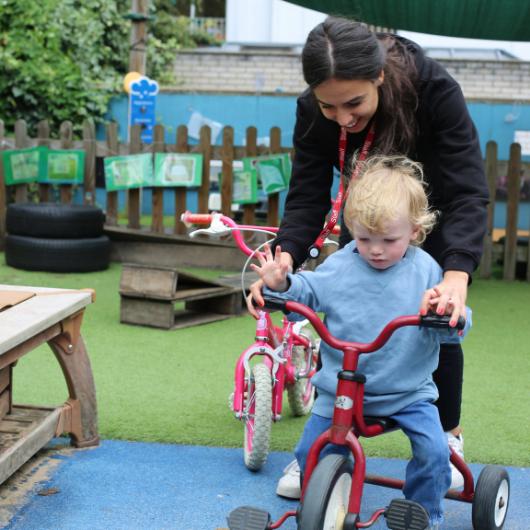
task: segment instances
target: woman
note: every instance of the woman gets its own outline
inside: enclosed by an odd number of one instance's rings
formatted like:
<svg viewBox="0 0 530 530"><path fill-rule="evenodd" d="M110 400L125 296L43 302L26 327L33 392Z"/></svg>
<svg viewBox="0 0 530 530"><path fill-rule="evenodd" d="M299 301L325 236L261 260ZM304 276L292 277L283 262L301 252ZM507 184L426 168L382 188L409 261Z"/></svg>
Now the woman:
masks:
<svg viewBox="0 0 530 530"><path fill-rule="evenodd" d="M309 248L320 233L330 207L333 167L340 168L339 139L343 130L347 166L357 167L349 161L375 153L401 153L422 164L432 207L439 212L438 224L422 247L437 260L444 272L443 279L437 288L441 294L435 310L440 314L451 313L453 321L465 313L467 287L480 260L486 227L488 192L477 133L469 115L460 87L441 65L426 56L418 45L399 36L372 33L363 24L330 16L310 32L302 53L303 75L309 87L298 99L294 141L294 156L291 181L281 225L274 245L281 245L281 260L294 269L306 259ZM463 354L460 345L442 345L438 370L433 374L441 396L437 403L442 424L450 445L463 457L463 441L460 425L463 367ZM277 494L299 498L299 470L293 465L288 467L278 486ZM251 297L261 303L261 281L251 286ZM461 475L453 468L452 488L464 483ZM341 247L349 241L348 233L343 229L340 240ZM425 296L420 305L420 312L427 312L428 300Z"/></svg>

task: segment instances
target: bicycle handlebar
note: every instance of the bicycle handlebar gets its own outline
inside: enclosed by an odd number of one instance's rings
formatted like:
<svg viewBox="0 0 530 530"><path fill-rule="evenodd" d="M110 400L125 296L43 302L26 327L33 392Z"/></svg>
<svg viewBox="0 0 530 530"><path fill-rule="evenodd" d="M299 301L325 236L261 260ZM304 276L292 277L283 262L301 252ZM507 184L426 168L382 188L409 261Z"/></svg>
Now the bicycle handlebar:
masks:
<svg viewBox="0 0 530 530"><path fill-rule="evenodd" d="M308 319L318 334L329 346L343 351L349 348L353 348L363 353L367 353L380 349L390 338L394 331L401 327L408 326L414 326L444 329L449 329L450 315L438 315L431 313L425 316L413 315L403 316L397 317L389 322L377 337L370 343L361 343L344 341L336 338L331 334L322 321L314 311L305 305L298 302L291 301L269 296L264 296L264 306L260 309L280 310L287 313L292 312L298 313ZM465 318L459 317L457 324L453 329L462 330L465 326Z"/></svg>
<svg viewBox="0 0 530 530"><path fill-rule="evenodd" d="M255 251L246 244L241 234L241 230L272 232L277 233L278 227L271 227L252 225L247 225L237 224L234 220L229 217L219 213L205 214L196 214L188 211L181 215L181 222L189 224L210 224L212 229L210 233L222 233L222 230L219 230L219 224L223 225L227 227L237 245L242 252L248 256L254 255ZM213 226L217 223L218 229Z"/></svg>

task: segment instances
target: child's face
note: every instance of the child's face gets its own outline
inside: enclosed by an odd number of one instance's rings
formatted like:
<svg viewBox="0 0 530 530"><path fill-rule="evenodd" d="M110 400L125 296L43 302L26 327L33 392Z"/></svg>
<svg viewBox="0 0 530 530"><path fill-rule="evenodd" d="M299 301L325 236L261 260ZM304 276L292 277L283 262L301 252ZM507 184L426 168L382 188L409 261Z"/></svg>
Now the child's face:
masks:
<svg viewBox="0 0 530 530"><path fill-rule="evenodd" d="M367 228L355 221L353 223L353 228L359 254L373 267L380 270L386 269L397 263L404 255L410 243L416 239L419 229L411 224L409 220L406 216L401 216L400 218L386 223L384 232L379 234L370 232Z"/></svg>

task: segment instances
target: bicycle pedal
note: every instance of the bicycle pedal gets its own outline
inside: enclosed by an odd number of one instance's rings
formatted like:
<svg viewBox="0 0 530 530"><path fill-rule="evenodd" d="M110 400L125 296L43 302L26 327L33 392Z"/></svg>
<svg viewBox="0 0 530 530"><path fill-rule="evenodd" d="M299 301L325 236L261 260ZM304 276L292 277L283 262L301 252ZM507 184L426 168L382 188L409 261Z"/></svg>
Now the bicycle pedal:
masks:
<svg viewBox="0 0 530 530"><path fill-rule="evenodd" d="M237 508L230 513L227 519L228 521L229 530L268 530L271 520L270 514L263 510L249 506L243 506Z"/></svg>
<svg viewBox="0 0 530 530"><path fill-rule="evenodd" d="M387 521L387 527L392 530L425 530L429 525L429 517L427 511L419 504L413 501L402 499L393 499L384 514Z"/></svg>

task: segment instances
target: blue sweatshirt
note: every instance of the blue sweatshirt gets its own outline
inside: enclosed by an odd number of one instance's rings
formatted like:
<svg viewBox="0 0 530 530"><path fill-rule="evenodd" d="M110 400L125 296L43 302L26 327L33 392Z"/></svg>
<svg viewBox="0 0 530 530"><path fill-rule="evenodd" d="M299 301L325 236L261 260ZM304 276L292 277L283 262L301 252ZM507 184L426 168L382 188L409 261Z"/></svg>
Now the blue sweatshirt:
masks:
<svg viewBox="0 0 530 530"><path fill-rule="evenodd" d="M389 321L398 316L417 314L424 291L442 281L442 269L429 254L417 247L410 246L402 259L384 271L372 267L361 257L354 241L331 255L314 272L306 271L289 275L290 285L286 292L278 293L265 289L265 293L300 302L325 315L324 321L331 334L342 340L362 342L372 342ZM364 415L388 416L419 400L436 401L438 394L431 373L437 368L440 342L456 342L460 340L455 331L445 331L408 326L397 330L381 350L360 356L358 371L366 376ZM312 381L319 393L313 408L314 413L328 418L332 416L337 383L337 374L342 368L342 352L330 347L322 341L321 346L322 369L315 374Z"/></svg>

